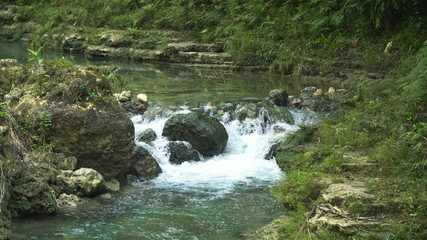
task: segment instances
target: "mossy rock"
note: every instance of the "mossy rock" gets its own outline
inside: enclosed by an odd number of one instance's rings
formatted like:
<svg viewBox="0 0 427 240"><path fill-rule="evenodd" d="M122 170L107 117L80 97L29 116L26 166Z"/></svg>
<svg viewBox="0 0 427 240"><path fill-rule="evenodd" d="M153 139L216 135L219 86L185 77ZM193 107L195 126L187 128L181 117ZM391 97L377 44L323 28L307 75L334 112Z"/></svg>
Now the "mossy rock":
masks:
<svg viewBox="0 0 427 240"><path fill-rule="evenodd" d="M101 73L91 67L83 67L57 62L63 64L55 69L49 64L39 66L38 70L34 69L32 74L22 88L26 90L15 105L10 106L17 121L23 126L34 142L39 145L53 146L53 151L77 158L77 168L85 167L97 170L107 179L114 178L124 180L131 166L131 153L134 142L134 126L124 109L120 108L113 99L109 82ZM49 79L39 78L45 73L49 75ZM32 81L36 81L36 85L28 86ZM48 81L49 84L40 84L40 81Z"/></svg>
<svg viewBox="0 0 427 240"><path fill-rule="evenodd" d="M34 165L28 165L22 162L18 162L12 167L13 169L11 185L11 197L8 206L14 216L46 215L54 213L57 208L56 199L53 191L42 177L39 176L40 168Z"/></svg>
<svg viewBox="0 0 427 240"><path fill-rule="evenodd" d="M228 135L224 126L216 119L204 113L191 112L187 114L178 114L174 115L166 121L162 135L173 141L187 141L199 152L204 156L208 157L220 154L225 148L228 139Z"/></svg>

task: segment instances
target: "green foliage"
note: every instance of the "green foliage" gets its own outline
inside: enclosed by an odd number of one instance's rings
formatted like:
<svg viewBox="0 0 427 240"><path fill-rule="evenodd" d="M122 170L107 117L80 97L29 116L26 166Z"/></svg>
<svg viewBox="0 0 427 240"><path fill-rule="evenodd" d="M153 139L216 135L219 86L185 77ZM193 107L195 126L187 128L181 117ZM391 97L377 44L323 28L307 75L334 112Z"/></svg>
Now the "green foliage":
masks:
<svg viewBox="0 0 427 240"><path fill-rule="evenodd" d="M176 1L144 0L114 1L96 0L92 1L53 0L49 1L23 1L27 5L21 14L43 25L37 32L38 43L45 33L65 32L67 26L81 27L84 32L94 28L130 29L131 34L135 37L147 29L158 29L177 30L196 40L207 42L222 41L227 43L227 49L238 64L245 65L259 65L272 66L285 73L289 73L293 67L301 64L301 58L306 56L327 57L348 57L348 39L363 39L364 49L358 50L366 53L370 49L384 48L384 43L377 40L381 39L392 40L397 43L400 49L416 49L423 43L416 39L425 39L426 31L423 27L427 24L426 13L427 5L426 1L367 0L359 1L353 0L337 1L315 0L298 1L294 0L279 1L275 0L262 0L244 1L232 0L220 1L182 0ZM375 63L383 63L376 57L371 57ZM376 66L368 63L367 67Z"/></svg>
<svg viewBox="0 0 427 240"><path fill-rule="evenodd" d="M124 76L117 73L117 69L109 68L105 69L102 69L103 73L106 77L113 85L118 86L120 90L124 90L123 89L126 85L128 82L127 76L125 74Z"/></svg>
<svg viewBox="0 0 427 240"><path fill-rule="evenodd" d="M347 206L347 210L354 214L381 214L382 218L403 219L392 223L385 228L379 227L370 232L366 237L375 239L380 236L398 239L422 239L423 223L427 217L426 204L427 168L427 138L426 109L427 80L426 73L427 45L420 49L416 57L410 57L399 62L400 67L391 72L387 78L375 82L367 81L360 84L352 105L341 118L322 122L314 136L306 137L304 128L287 137L284 150L278 152L277 161L287 174L270 190L290 211L289 215L291 219L284 227L287 231L284 235L294 237L299 230L291 222L300 222L301 215L309 210L310 205L322 187L319 183L319 179L346 175L355 176L359 174L371 179L368 184L372 192L378 195L385 207L381 210L368 204L356 204ZM369 162L378 164L374 171L358 171L345 169L342 165L350 158L344 158L343 154L353 152L366 154ZM328 231L316 231L316 236L320 239L328 239L341 238ZM308 139L319 139L321 141L300 145Z"/></svg>
<svg viewBox="0 0 427 240"><path fill-rule="evenodd" d="M5 102L0 102L0 119L2 118L4 114L6 114L7 107L7 103Z"/></svg>
<svg viewBox="0 0 427 240"><path fill-rule="evenodd" d="M29 57L27 61L28 65L29 66L37 64L38 65L42 64L44 60L44 58L41 58L41 51L43 47L41 47L37 50L27 49L28 53L29 53Z"/></svg>
<svg viewBox="0 0 427 240"><path fill-rule="evenodd" d="M43 111L37 116L38 128L37 144L42 146L46 149L47 149L51 148L53 144L49 141L50 136L50 132L52 127L52 121L49 114L45 111Z"/></svg>
<svg viewBox="0 0 427 240"><path fill-rule="evenodd" d="M89 93L89 98L92 102L96 104L101 102L102 100L101 98L97 93L95 89L93 89L92 92Z"/></svg>
<svg viewBox="0 0 427 240"><path fill-rule="evenodd" d="M24 31L21 29L6 28L2 28L0 32L0 38L12 41L16 41L20 40L23 36L24 35Z"/></svg>
<svg viewBox="0 0 427 240"><path fill-rule="evenodd" d="M299 203L307 208L309 208L317 198L319 196L321 188L321 184L318 183L320 179L318 174L314 171L309 172L305 171L294 170L287 173L284 179L280 180L276 186L271 189L271 193L276 196L280 203L282 203L287 209L292 210L297 209Z"/></svg>

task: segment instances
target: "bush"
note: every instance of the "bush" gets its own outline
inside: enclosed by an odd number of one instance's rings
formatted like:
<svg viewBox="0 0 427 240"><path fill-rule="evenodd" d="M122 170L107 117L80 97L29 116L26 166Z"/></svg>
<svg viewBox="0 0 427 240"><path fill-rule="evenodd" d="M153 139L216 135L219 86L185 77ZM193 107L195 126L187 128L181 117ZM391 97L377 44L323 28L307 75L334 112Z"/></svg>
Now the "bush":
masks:
<svg viewBox="0 0 427 240"><path fill-rule="evenodd" d="M276 186L271 189L271 193L278 199L280 203L284 205L286 209L293 210L297 209L298 204L302 204L304 207L308 208L312 205L319 195L322 188L322 186L319 182L319 174L314 171L311 172L305 171L294 170L287 173L285 177L276 184Z"/></svg>

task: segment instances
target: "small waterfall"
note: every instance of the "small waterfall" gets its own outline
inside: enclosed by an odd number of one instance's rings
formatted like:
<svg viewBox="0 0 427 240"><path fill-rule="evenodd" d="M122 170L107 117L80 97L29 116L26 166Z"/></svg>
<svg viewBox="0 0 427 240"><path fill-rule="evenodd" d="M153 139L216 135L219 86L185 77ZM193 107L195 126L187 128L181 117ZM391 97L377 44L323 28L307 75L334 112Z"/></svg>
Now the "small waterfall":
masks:
<svg viewBox="0 0 427 240"><path fill-rule="evenodd" d="M282 173L280 169L276 163L275 159L268 160L264 159L271 146L279 139L283 138L285 134L295 131L299 128L298 124L316 121L315 115L311 115L304 112L298 112L294 111L292 113L296 121L296 125L290 125L286 123L275 122L266 124L264 120L264 115L254 119L247 119L242 122L235 120L230 120L228 113L224 114L222 122L228 132L229 138L227 145L223 153L217 156L205 158L198 162L185 162L180 165L176 165L169 163L169 153L167 148L168 140L162 136L162 130L166 122L167 118L160 118L150 121L142 118L142 116L135 116L131 119L134 123L137 136L145 130L150 128L156 132L157 136L156 140L148 144L141 142L135 142L148 150L157 160L163 171L162 175L151 181L156 184L165 187L169 187L174 186L187 189L204 188L220 190L225 191L232 190L236 184L253 182L254 180L258 180L271 183L278 179Z"/></svg>

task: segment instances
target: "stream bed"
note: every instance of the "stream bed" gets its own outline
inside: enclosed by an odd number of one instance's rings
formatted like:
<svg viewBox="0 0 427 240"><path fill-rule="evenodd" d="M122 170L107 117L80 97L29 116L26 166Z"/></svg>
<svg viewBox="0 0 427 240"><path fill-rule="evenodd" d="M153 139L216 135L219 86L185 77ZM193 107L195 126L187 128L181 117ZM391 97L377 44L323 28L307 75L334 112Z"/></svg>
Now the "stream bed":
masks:
<svg viewBox="0 0 427 240"><path fill-rule="evenodd" d="M263 124L262 119L252 119L242 122L223 119L229 138L225 151L220 155L203 159L199 162L186 162L178 166L168 163L167 140L160 135L167 118L160 117L153 120L143 119L141 115L131 116L137 135L149 127L157 133L157 139L150 144L136 141L136 144L144 146L156 159L164 172L158 177L149 181L129 180L128 185L123 187L120 193L113 194L108 198L93 199L74 209L60 209L55 215L37 218L15 219L13 225L13 239L242 239L246 233L257 230L286 212L270 194L270 187L284 174L273 159L265 161L264 157L274 141L299 128L297 124L316 122L316 115L294 111L292 113L296 121L294 125L282 123ZM301 89L307 86L319 86L320 84L306 82L270 73L253 73L228 71L209 66L197 66L165 64L153 64L122 61L112 61L88 60L75 55L75 62L84 65L88 64L115 68L128 80L124 89L137 93L146 93L151 101L160 102L178 109L182 106L203 106L208 102L236 102L246 99L264 99L272 89L285 88L291 96L299 93ZM16 43L0 42L0 58L16 58L25 63L26 47ZM278 127L285 131L274 131Z"/></svg>

